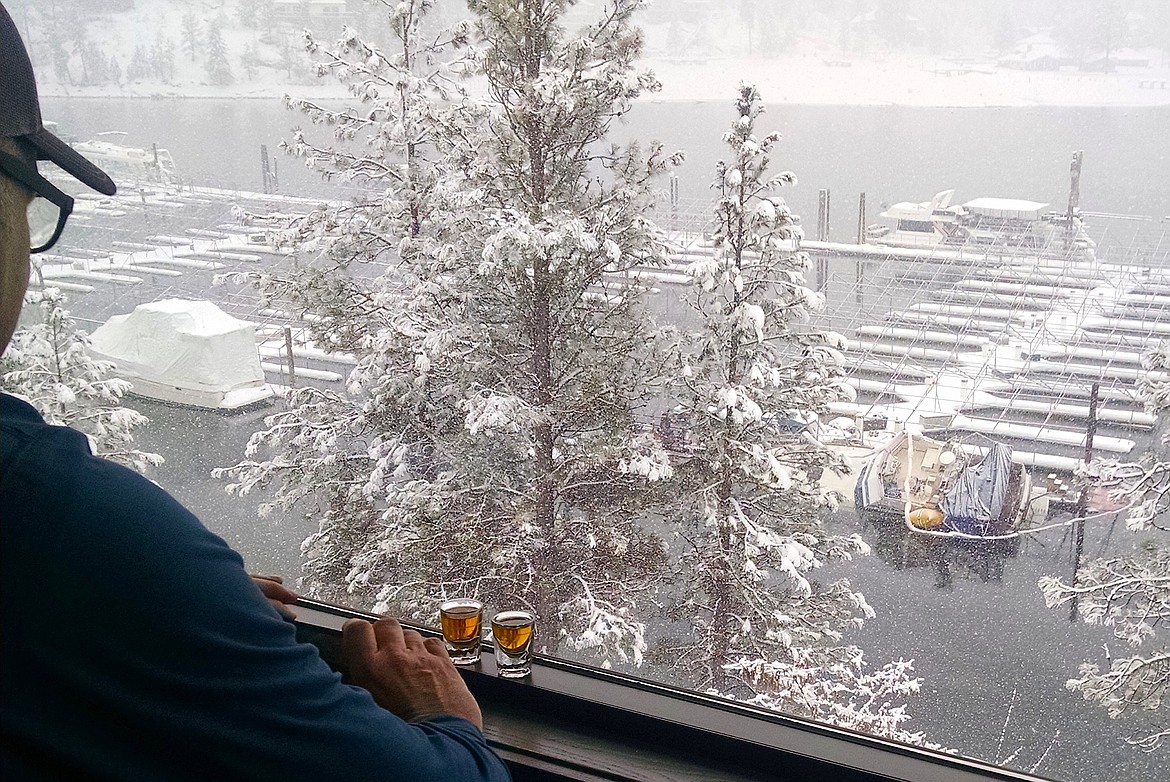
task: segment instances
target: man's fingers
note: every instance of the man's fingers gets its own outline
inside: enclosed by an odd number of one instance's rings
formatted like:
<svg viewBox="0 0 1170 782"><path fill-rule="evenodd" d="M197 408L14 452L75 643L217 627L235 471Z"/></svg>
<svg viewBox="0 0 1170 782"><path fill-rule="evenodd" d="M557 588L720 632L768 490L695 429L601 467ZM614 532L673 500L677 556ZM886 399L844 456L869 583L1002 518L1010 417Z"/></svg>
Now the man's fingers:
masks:
<svg viewBox="0 0 1170 782"><path fill-rule="evenodd" d="M358 619L350 619L342 626L342 646L345 658L352 664L370 657L377 649L378 644L375 634L375 629L370 622Z"/></svg>
<svg viewBox="0 0 1170 782"><path fill-rule="evenodd" d="M444 643L441 639L433 637L429 637L424 640L424 647L430 654L441 657L449 658L449 654Z"/></svg>
<svg viewBox="0 0 1170 782"><path fill-rule="evenodd" d="M400 649L406 647L403 630L397 619L392 618L381 618L373 624L373 631L376 637L377 649Z"/></svg>
<svg viewBox="0 0 1170 782"><path fill-rule="evenodd" d="M406 647L413 651L420 652L425 650L423 637L416 631L407 629L403 631L403 636Z"/></svg>
<svg viewBox="0 0 1170 782"><path fill-rule="evenodd" d="M279 576L258 576L254 575L250 577L253 582L260 590L264 596L270 600L288 604L295 603L299 597L296 593L284 586Z"/></svg>

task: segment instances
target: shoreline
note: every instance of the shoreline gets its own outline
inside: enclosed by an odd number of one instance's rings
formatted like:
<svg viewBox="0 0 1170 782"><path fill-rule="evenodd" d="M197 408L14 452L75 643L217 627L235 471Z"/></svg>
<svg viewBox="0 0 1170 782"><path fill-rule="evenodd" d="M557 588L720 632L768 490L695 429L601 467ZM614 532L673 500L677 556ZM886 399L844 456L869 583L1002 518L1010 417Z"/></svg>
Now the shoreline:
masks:
<svg viewBox="0 0 1170 782"><path fill-rule="evenodd" d="M1009 101L974 104L961 102L835 101L822 100L772 99L767 101L767 106L810 106L832 108L883 108L973 110L994 109L1132 109L1165 110L1170 109L1170 93L1164 102L1119 101L1104 103L1099 102ZM40 99L67 100L201 101L231 100L266 101L282 101L285 94L295 98L344 101L350 99L347 94L291 91L277 95L260 95L249 93L200 94L180 93L138 93L64 92L41 90ZM633 105L656 104L679 104L730 103L732 99L719 97L650 96L637 98Z"/></svg>
<svg viewBox="0 0 1170 782"><path fill-rule="evenodd" d="M1100 73L1075 70L1027 71L972 66L962 70L942 67L937 61L920 60L870 61L836 68L811 58L764 59L736 58L695 63L648 58L639 62L639 69L652 72L662 85L658 92L646 92L634 103L732 103L742 81L755 83L769 106L886 107L955 109L964 108L1098 108L1141 109L1170 107L1170 65ZM355 103L346 85L332 80L291 85L271 74L225 86L189 81L172 84L143 82L128 86L65 87L48 77L41 84L41 97L60 99L171 100L179 99L280 100L285 93L297 98ZM474 95L483 89L474 80L467 85Z"/></svg>

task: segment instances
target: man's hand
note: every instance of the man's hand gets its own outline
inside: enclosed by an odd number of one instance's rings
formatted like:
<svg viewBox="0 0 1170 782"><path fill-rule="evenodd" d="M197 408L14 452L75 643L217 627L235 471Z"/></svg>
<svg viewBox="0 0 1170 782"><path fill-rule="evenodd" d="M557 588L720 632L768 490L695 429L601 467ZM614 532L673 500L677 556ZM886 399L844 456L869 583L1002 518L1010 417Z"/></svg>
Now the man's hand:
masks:
<svg viewBox="0 0 1170 782"><path fill-rule="evenodd" d="M260 589L263 594L282 616L288 619L295 619L295 612L289 606L296 603L299 596L283 585L283 580L280 576L258 575L251 575L252 580Z"/></svg>
<svg viewBox="0 0 1170 782"><path fill-rule="evenodd" d="M408 721L414 721L441 714L448 714L464 718L482 730L482 715L477 704L448 655L441 639L431 638L424 639L418 632L403 628L397 620L388 618L373 623L363 620L349 620L343 627L342 649L353 682L369 691L379 705Z"/></svg>

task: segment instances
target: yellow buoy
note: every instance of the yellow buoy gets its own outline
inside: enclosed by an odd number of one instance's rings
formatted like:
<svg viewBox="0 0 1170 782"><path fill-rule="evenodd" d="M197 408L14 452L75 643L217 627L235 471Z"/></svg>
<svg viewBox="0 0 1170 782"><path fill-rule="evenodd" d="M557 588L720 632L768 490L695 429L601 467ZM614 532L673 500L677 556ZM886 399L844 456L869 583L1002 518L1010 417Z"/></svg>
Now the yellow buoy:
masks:
<svg viewBox="0 0 1170 782"><path fill-rule="evenodd" d="M929 530L937 528L943 524L944 516L942 512L934 508L926 508L924 507L911 510L908 517L910 524L917 528Z"/></svg>

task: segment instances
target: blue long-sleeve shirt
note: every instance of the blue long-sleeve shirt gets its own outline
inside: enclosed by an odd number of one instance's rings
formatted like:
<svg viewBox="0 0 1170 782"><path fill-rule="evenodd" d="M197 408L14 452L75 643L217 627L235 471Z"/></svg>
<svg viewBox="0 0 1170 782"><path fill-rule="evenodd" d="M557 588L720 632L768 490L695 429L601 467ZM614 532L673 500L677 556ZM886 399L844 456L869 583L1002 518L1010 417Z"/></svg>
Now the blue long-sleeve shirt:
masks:
<svg viewBox="0 0 1170 782"><path fill-rule="evenodd" d="M312 646L296 643L294 630L267 602L245 572L241 558L163 490L130 470L91 455L84 435L68 428L46 425L31 405L0 393L0 777L6 779L110 778L122 780L333 779L504 782L509 773L472 723L450 715L409 723L376 705L367 691L341 683Z"/></svg>

